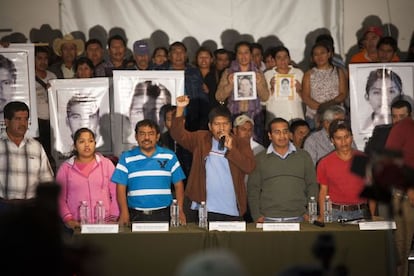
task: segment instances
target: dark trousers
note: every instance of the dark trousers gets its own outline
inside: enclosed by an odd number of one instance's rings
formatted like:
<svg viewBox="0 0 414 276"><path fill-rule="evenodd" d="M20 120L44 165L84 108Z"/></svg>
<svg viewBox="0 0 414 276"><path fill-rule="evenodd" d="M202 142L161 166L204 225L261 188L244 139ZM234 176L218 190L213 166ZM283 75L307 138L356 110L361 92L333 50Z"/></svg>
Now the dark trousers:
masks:
<svg viewBox="0 0 414 276"><path fill-rule="evenodd" d="M158 221L169 222L170 220L170 214L169 207L167 207L162 209L150 211L150 213L146 213L143 211L138 210L131 208L129 208L129 213L131 222L138 221Z"/></svg>

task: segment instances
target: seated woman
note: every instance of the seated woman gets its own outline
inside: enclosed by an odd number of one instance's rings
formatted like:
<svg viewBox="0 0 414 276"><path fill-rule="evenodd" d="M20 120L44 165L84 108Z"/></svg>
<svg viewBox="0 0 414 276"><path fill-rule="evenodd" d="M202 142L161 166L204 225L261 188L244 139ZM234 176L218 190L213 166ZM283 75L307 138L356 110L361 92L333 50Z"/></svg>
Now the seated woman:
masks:
<svg viewBox="0 0 414 276"><path fill-rule="evenodd" d="M56 180L62 187L59 202L61 218L67 227L71 228L80 227L79 208L81 201L87 201L90 211L90 223L93 223L95 217L94 208L98 201L102 201L105 208L105 221L117 221L119 214L119 210L116 195L116 185L110 180L115 168L111 161L95 151L96 142L94 133L89 128L80 128L75 133L73 138L74 144L74 155L63 163L59 168L57 173Z"/></svg>
<svg viewBox="0 0 414 276"><path fill-rule="evenodd" d="M252 53L249 42L242 41L235 45L236 60L231 63L230 67L223 72L216 93L216 99L223 104L227 99L227 106L231 112L233 121L239 114L245 114L255 121L254 137L257 142L262 143L264 136L264 118L262 110L261 103L267 101L269 97L269 91L263 74L256 66L252 60ZM235 94L238 91L234 91L234 73L239 72L248 72L251 71L255 73L256 80L257 98L255 99L249 99L235 100Z"/></svg>

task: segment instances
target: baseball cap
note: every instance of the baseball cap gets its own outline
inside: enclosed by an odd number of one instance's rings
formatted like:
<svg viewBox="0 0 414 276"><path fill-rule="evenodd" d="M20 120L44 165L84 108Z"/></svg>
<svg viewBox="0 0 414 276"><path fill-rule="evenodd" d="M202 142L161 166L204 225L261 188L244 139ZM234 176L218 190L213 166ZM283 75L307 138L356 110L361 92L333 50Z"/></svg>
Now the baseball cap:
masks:
<svg viewBox="0 0 414 276"><path fill-rule="evenodd" d="M149 49L148 45L145 41L141 40L139 40L134 42L133 47L134 54L141 55L149 55Z"/></svg>
<svg viewBox="0 0 414 276"><path fill-rule="evenodd" d="M383 32L381 28L377 26L371 26L367 28L364 33L364 37L365 37L367 33L372 32L379 36L380 37L382 37L383 33Z"/></svg>
<svg viewBox="0 0 414 276"><path fill-rule="evenodd" d="M244 114L237 116L233 123L233 126L236 127L237 127L244 124L244 123L249 122L253 125L254 125L254 121L248 116Z"/></svg>

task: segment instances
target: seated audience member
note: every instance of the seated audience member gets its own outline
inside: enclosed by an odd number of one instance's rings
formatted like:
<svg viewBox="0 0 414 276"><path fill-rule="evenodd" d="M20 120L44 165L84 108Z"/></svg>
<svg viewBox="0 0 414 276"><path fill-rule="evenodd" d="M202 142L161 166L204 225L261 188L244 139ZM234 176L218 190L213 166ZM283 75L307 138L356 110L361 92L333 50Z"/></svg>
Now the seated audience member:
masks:
<svg viewBox="0 0 414 276"><path fill-rule="evenodd" d="M270 94L268 101L266 101L266 122L268 123L272 118L279 117L289 120L296 118L304 118L302 101L301 97L303 72L298 68L293 67L291 64L290 54L288 49L283 46L274 47L274 53L275 67L266 71L264 75L267 83ZM294 75L294 84L296 94L290 96L280 96L277 89L279 84L276 83L276 76L280 74L290 74Z"/></svg>
<svg viewBox="0 0 414 276"><path fill-rule="evenodd" d="M269 124L268 129L268 133L271 143L267 149L256 156L256 169L249 175L248 184L248 200L252 216L255 222L275 221L280 222L295 222L308 221L308 216L306 207L311 196L317 197L318 192L318 188L314 166L311 158L307 152L294 146L289 139L289 124L285 119L279 118L274 118Z"/></svg>
<svg viewBox="0 0 414 276"><path fill-rule="evenodd" d="M329 126L332 121L336 119L345 119L345 109L338 105L332 105L326 109L323 113L322 118L322 128L319 130L311 133L306 139L304 143L304 149L309 153L312 158L313 162L316 166L317 162L323 157L335 149L329 137Z"/></svg>
<svg viewBox="0 0 414 276"><path fill-rule="evenodd" d="M158 47L154 49L150 65L150 69L153 70L165 69L168 68L168 49L164 47Z"/></svg>
<svg viewBox="0 0 414 276"><path fill-rule="evenodd" d="M75 78L75 72L74 68L76 57L80 56L84 51L84 42L80 39L75 39L71 34L67 34L62 38L56 38L53 42L53 48L54 52L57 56L61 57L61 62L56 63L51 65L49 69L51 71L59 78Z"/></svg>
<svg viewBox="0 0 414 276"><path fill-rule="evenodd" d="M291 120L289 127L289 131L290 131L289 135L290 139L297 149L298 148L303 148L303 145L305 140L309 134L310 132L309 124L304 120L299 118L300 119L295 119Z"/></svg>
<svg viewBox="0 0 414 276"><path fill-rule="evenodd" d="M399 61L399 57L397 56L398 48L397 42L394 38L390 36L385 36L387 37L382 37L379 41L377 45L377 48L378 62L386 63L391 62L397 62Z"/></svg>
<svg viewBox="0 0 414 276"><path fill-rule="evenodd" d="M41 182L52 182L54 177L48 158L41 144L35 139L30 137L27 133L29 122L29 108L24 102L12 101L6 104L4 108L4 118L7 129L0 134L0 171L1 169L0 182L2 187L0 190L0 213L12 210L21 205L31 204L35 198L37 186Z"/></svg>
<svg viewBox="0 0 414 276"><path fill-rule="evenodd" d="M208 220L215 221L227 221L240 220L245 213L247 208L247 202L246 187L244 181L245 175L250 173L255 167L254 155L251 149L247 138L241 138L231 134L231 113L224 107L218 107L211 110L209 114L209 131L201 130L193 132L187 131L184 127L184 108L189 105L190 100L188 96L179 96L177 99L177 106L176 117L172 120L171 136L181 145L193 154L193 159L191 169L186 188L186 194L192 202L191 210L197 210L202 201L206 202L208 213Z"/></svg>
<svg viewBox="0 0 414 276"><path fill-rule="evenodd" d="M135 138L139 146L122 153L111 180L116 183L117 199L120 210L119 224L124 225L134 221L170 221L170 212L169 207L172 203L173 197L170 184L174 184L175 196L178 202L179 208L179 220L181 224L186 224L186 219L183 208L184 192L184 186L183 181L185 177L175 154L170 150L157 145L160 135L159 127L153 120L145 119L137 123L135 129Z"/></svg>
<svg viewBox="0 0 414 276"><path fill-rule="evenodd" d="M269 92L264 75L257 67L253 60L250 43L242 41L235 45L236 60L232 62L230 68L226 69L223 73L216 91L216 98L221 104L227 102L227 106L231 113L233 118L234 118L241 114L245 114L254 120L255 124L254 131L254 136L255 140L261 143L263 142L264 130L264 115L262 111L261 102L267 101L269 97ZM254 72L256 76L256 83L257 97L256 99L242 100L235 100L234 95L239 91L234 91L234 74L238 72Z"/></svg>
<svg viewBox="0 0 414 276"><path fill-rule="evenodd" d="M105 69L103 64L104 62L104 51L103 46L100 40L92 38L88 40L85 44L85 50L87 59L88 58L92 61L94 69L94 76L99 77L104 77L105 75Z"/></svg>
<svg viewBox="0 0 414 276"><path fill-rule="evenodd" d="M263 150L264 150L264 147L253 139L253 135L254 121L246 115L242 114L235 118L234 122L233 123L233 131L234 135L235 135L242 138L247 138L250 140L250 144L252 151L253 149L254 156Z"/></svg>
<svg viewBox="0 0 414 276"><path fill-rule="evenodd" d="M149 70L150 62L150 53L148 44L144 41L142 40L138 40L134 42L133 46L135 65L134 67L138 70Z"/></svg>
<svg viewBox="0 0 414 276"><path fill-rule="evenodd" d="M178 267L175 276L234 276L248 276L247 270L238 258L230 251L226 249L208 249L191 255L182 261L182 262Z"/></svg>
<svg viewBox="0 0 414 276"><path fill-rule="evenodd" d="M370 200L368 207L367 199L361 197L360 195L365 186L365 179L355 174L351 171L351 167L354 157L360 155L364 155L364 153L352 148L353 137L351 127L349 122L342 120L333 120L329 127L329 136L335 148L335 150L320 160L317 167L317 178L320 185L319 200L320 215L318 220L323 221L325 195L329 195L332 201L332 217L334 222L340 219L350 220L370 217L374 215L376 206L374 201Z"/></svg>
<svg viewBox="0 0 414 276"><path fill-rule="evenodd" d="M102 201L105 208L105 221L117 221L119 214L119 210L116 195L116 184L110 181L115 168L112 162L96 151L96 146L95 135L89 128L80 128L75 133L73 138L74 144L74 156L68 159L59 167L56 178L56 182L61 185L61 192L59 197L60 213L62 219L66 226L70 228L80 227L79 206L81 201L87 201L90 211L90 223L95 222L96 216L95 211L95 207L98 201Z"/></svg>
<svg viewBox="0 0 414 276"><path fill-rule="evenodd" d="M78 78L90 78L94 77L94 66L92 62L89 58L84 57L80 57L80 58L76 60L75 65L75 77Z"/></svg>

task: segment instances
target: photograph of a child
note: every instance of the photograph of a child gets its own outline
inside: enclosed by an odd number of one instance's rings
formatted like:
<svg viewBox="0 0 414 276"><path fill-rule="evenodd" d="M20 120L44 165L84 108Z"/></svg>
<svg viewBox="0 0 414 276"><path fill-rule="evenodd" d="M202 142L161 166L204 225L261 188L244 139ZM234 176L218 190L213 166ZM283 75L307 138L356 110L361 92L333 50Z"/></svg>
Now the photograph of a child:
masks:
<svg viewBox="0 0 414 276"><path fill-rule="evenodd" d="M288 98L292 101L295 93L295 76L291 74L276 74L275 78L277 91L277 97L281 97Z"/></svg>

